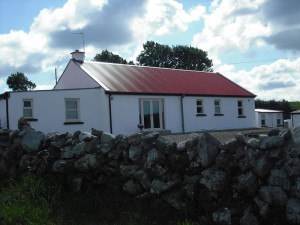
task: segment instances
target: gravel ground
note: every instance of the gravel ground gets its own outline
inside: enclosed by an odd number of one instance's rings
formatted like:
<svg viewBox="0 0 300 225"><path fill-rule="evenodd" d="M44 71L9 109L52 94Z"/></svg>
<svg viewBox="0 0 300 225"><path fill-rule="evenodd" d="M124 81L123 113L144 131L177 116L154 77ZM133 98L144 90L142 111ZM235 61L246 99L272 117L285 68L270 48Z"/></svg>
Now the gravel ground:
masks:
<svg viewBox="0 0 300 225"><path fill-rule="evenodd" d="M262 132L267 132L272 129L270 128L265 128L261 129L253 129L239 130L221 131L206 131L215 137L223 143L224 143L230 139L235 137L236 134L240 133L245 134ZM177 143L188 139L190 135L190 133L182 133L180 134L176 134L164 135L165 138L169 140L174 141ZM196 133L202 133L200 132L193 132Z"/></svg>

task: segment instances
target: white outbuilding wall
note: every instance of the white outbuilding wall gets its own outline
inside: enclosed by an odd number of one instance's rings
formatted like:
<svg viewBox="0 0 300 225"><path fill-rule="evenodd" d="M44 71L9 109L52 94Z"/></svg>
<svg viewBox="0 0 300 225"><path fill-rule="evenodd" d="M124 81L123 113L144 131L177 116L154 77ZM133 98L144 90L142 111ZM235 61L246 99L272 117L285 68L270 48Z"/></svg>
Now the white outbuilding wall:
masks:
<svg viewBox="0 0 300 225"><path fill-rule="evenodd" d="M283 112L278 110L260 109L255 109L256 117L257 127L267 127L272 128L283 127Z"/></svg>
<svg viewBox="0 0 300 225"><path fill-rule="evenodd" d="M293 127L299 124L300 124L300 111L298 110L296 111L291 113L291 121L292 125L291 123L292 127Z"/></svg>

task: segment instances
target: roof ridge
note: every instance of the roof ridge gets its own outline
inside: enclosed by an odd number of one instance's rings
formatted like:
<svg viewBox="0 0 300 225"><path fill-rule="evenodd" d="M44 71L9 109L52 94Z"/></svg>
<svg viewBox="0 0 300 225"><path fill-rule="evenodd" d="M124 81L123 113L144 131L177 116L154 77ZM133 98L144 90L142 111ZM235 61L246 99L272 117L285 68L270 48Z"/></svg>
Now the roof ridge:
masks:
<svg viewBox="0 0 300 225"><path fill-rule="evenodd" d="M87 60L82 63L89 63L102 64L113 65L126 66L139 67L146 68L163 69L172 70L181 71L194 72L209 73L213 74L217 74L219 72L213 72L203 71L195 70L179 69L173 68L161 67L149 66L139 65L133 64L135 65L129 64L116 63L104 62L89 60Z"/></svg>

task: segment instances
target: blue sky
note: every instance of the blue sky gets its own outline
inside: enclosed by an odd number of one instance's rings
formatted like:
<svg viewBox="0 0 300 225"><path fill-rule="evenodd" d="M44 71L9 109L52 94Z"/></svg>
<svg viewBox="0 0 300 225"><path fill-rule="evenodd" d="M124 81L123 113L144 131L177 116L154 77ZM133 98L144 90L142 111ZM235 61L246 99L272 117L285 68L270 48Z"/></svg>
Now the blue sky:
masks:
<svg viewBox="0 0 300 225"><path fill-rule="evenodd" d="M37 89L52 89L55 82L54 72L57 67L58 75L62 73L70 58L70 52L77 49L83 50L82 36L74 33L84 32L86 60L91 60L98 53L105 49L113 52L128 60L135 60L142 49L142 45L148 40L170 45L186 45L196 47L207 51L214 64L214 70L222 74L253 93L259 98L267 100L271 99L296 101L300 101L300 13L300 1L296 0L152 0L84 0L0 0L0 93L8 90L6 79L11 73L22 72L31 80L37 84Z"/></svg>

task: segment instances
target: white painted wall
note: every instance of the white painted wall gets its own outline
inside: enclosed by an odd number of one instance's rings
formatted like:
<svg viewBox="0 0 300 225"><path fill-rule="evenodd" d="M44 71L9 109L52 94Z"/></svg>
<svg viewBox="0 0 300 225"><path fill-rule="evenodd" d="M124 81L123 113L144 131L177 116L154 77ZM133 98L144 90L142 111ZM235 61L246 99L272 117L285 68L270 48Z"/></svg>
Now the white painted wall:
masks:
<svg viewBox="0 0 300 225"><path fill-rule="evenodd" d="M17 129L17 124L18 120L23 114L23 99L33 99L33 116L38 121L30 121L31 125L34 129L46 132L73 132L77 130L85 131L89 131L93 128L105 131L110 133L109 106L109 97L111 104L111 114L112 130L113 134L122 134L129 135L138 131L137 125L140 123L140 99L162 99L164 106L164 121L165 129L169 130L173 133L179 133L183 132L181 108L181 96L128 95L105 94L103 88L94 88L90 89L34 91L22 92L11 92L9 100L9 113L10 129ZM199 97L183 96L184 126L184 132L194 132L206 130L218 130L231 129L252 128L256 126L254 107L254 99L250 98L227 98ZM76 98L80 99L80 115L81 121L85 124L65 125L65 98ZM196 99L203 99L203 104L205 116L196 116ZM5 100L0 100L0 109L2 125L5 129L6 121ZM214 102L215 98L221 100L221 112L224 116L214 116ZM237 101L243 99L245 118L238 118Z"/></svg>
<svg viewBox="0 0 300 225"><path fill-rule="evenodd" d="M241 98L219 97L203 97L184 97L185 121L185 132L192 132L204 130L216 130L233 129L252 128L256 127L254 98ZM203 108L205 116L197 116L196 109L196 99L203 99ZM221 113L224 116L215 116L214 105L214 100L221 100ZM245 118L238 118L238 112L237 101L242 99Z"/></svg>
<svg viewBox="0 0 300 225"><path fill-rule="evenodd" d="M185 132L194 132L206 130L240 129L245 128L252 128L257 127L256 125L254 99L252 98L225 98L203 97L193 97L187 96L183 98L184 116L184 122ZM181 96L162 96L140 95L112 95L111 106L112 104L112 121L113 133L118 134L120 133L125 134L130 134L138 130L137 125L140 123L139 118L139 99L143 98L154 99L156 98L163 99L164 105L164 119L165 129L169 130L173 133L179 133L183 132L181 114ZM204 109L206 116L196 116L196 99L204 99ZM221 109L224 116L214 116L214 102L215 98L221 100ZM243 100L245 118L238 118L237 101L239 100Z"/></svg>
<svg viewBox="0 0 300 225"><path fill-rule="evenodd" d="M261 121L263 116L261 115L265 115L265 127L275 128L284 126L283 125L283 113L281 112L255 112L256 114L257 121L257 125L258 127L262 127L262 125ZM281 124L279 125L277 125L277 122L278 114L280 114L281 122Z"/></svg>
<svg viewBox="0 0 300 225"><path fill-rule="evenodd" d="M291 114L292 123L292 127L297 126L295 125L300 124L300 114Z"/></svg>
<svg viewBox="0 0 300 225"><path fill-rule="evenodd" d="M98 88L96 89L60 90L37 91L19 92L11 92L9 100L9 111L10 129L18 129L17 124L18 120L23 114L23 99L33 99L33 117L38 121L30 121L31 126L35 129L46 133L49 132L73 132L77 130L86 131L90 132L92 128L103 130L109 132L108 107L108 100L104 93L103 89ZM65 119L65 98L80 98L80 119L85 124L68 125L64 125ZM1 109L1 119L6 126L7 123L6 118ZM4 103L5 105L5 100L1 100L1 108Z"/></svg>
<svg viewBox="0 0 300 225"><path fill-rule="evenodd" d="M68 64L54 89L67 89L86 88L92 88L99 87L99 84L96 82L88 75L81 69L79 69L79 67L74 61L70 60Z"/></svg>
<svg viewBox="0 0 300 225"><path fill-rule="evenodd" d="M6 103L5 99L1 100L0 101L0 116L1 126L2 128L6 128L7 126L6 107Z"/></svg>

